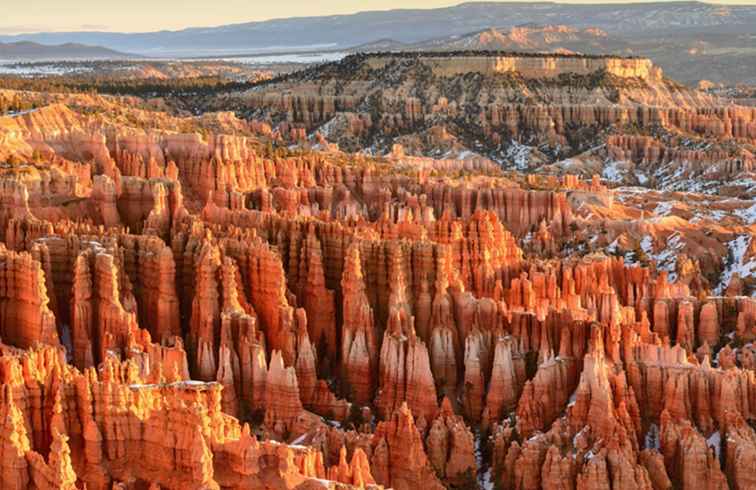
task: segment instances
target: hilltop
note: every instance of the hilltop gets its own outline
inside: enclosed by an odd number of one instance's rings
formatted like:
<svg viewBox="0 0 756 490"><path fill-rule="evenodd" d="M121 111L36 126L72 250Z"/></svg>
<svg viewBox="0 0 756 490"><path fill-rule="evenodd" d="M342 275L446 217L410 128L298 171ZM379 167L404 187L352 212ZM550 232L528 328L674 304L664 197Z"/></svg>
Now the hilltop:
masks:
<svg viewBox="0 0 756 490"><path fill-rule="evenodd" d="M64 60L85 59L89 60L108 59L140 58L140 56L125 53L98 46L93 46L75 43L68 43L57 45L49 45L26 41L19 41L10 43L0 43L0 60Z"/></svg>
<svg viewBox="0 0 756 490"><path fill-rule="evenodd" d="M614 181L685 191L694 175L701 176L712 189L732 185L728 177L749 166L755 152L750 127L755 109L733 105L728 101L670 80L651 60L645 58L559 53L525 53L498 51L427 52L359 53L334 62L267 80L248 90L224 94L204 102L208 110L232 110L245 117L292 125L315 139L323 137L345 150L380 155L402 154L440 158L486 157L506 167L528 172L557 174L576 173L588 178L594 173L605 174ZM615 151L629 151L637 163L617 165ZM726 141L731 137L744 138L739 146ZM720 160L721 166L706 166Z"/></svg>

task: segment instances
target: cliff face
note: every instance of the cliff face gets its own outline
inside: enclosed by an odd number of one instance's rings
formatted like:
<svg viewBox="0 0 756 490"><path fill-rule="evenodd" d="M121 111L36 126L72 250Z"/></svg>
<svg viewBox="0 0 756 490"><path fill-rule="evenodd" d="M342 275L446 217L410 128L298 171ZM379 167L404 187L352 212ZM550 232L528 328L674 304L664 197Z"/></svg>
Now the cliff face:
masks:
<svg viewBox="0 0 756 490"><path fill-rule="evenodd" d="M60 341L54 316L49 307L49 299L44 274L40 263L34 260L29 253L17 253L8 250L0 244L0 334L5 339L22 348L29 348L39 343L59 345Z"/></svg>
<svg viewBox="0 0 756 490"><path fill-rule="evenodd" d="M29 163L9 163L0 169L0 416L1 488L359 488L465 487L495 483L504 488L684 488L750 488L755 480L749 462L756 451L755 300L742 294L753 290L753 244L750 227L735 219L743 204L708 194L665 195L637 188L613 192L601 180L505 173L490 161L406 157L399 148L387 159L326 149L285 151L294 128L241 120L228 114L186 118L140 111L109 98L91 100L76 95L76 103L52 105L30 114L0 120L0 153ZM657 139L611 138L608 151L650 166L669 162ZM712 207L723 210L718 225L692 216ZM692 166L707 161L685 154Z"/></svg>
<svg viewBox="0 0 756 490"><path fill-rule="evenodd" d="M440 54L426 55L419 53L414 59L428 67L435 76L453 76L472 72L487 75L511 72L515 72L523 77L532 79L553 78L565 74L586 75L601 71L623 78L661 79L661 70L648 59L629 59L605 57L587 58L572 56L547 55L523 57L515 55L487 56L466 55L462 56L444 56ZM370 69L377 70L384 68L395 60L395 55L380 56L376 55L367 55L364 62Z"/></svg>
<svg viewBox="0 0 756 490"><path fill-rule="evenodd" d="M292 133L292 126L311 132L310 142L323 146L333 142L350 151L366 150L384 155L408 155L463 160L486 159L513 170L564 175L577 173L588 179L596 172L614 183L634 184L667 190L691 188L691 178L720 189L730 178L751 178L756 132L756 114L753 107L740 106L666 79L649 59L540 53L512 53L477 51L440 52L429 46L430 51L356 54L335 62L277 79L259 87L216 100L212 108L246 108L249 114L286 127L286 133Z"/></svg>

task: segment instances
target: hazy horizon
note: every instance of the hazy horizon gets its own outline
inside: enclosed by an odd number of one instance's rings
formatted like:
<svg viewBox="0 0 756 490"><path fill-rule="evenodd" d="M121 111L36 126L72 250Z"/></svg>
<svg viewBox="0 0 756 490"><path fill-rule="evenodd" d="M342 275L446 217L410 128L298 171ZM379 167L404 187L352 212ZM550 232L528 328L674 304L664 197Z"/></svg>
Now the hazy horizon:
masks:
<svg viewBox="0 0 756 490"><path fill-rule="evenodd" d="M212 4L214 8L209 9L207 1L193 0L169 0L160 2L141 0L104 5L98 0L69 0L63 5L53 0L32 0L24 5L23 9L6 9L4 21L0 22L0 34L9 35L42 32L91 31L114 32L147 32L163 30L178 30L194 27L209 27L282 18L354 14L358 12L397 9L426 9L448 7L468 2L461 1L417 0L410 2L399 0L361 0L356 7L355 2L346 0L324 0L318 3L302 0L290 0L283 3L259 6L250 4L247 0L225 0ZM561 1L552 3L579 4L679 3L679 0L601 1ZM710 1L701 3L728 5L756 5L756 0L734 1ZM513 2L530 3L523 0L512 0Z"/></svg>

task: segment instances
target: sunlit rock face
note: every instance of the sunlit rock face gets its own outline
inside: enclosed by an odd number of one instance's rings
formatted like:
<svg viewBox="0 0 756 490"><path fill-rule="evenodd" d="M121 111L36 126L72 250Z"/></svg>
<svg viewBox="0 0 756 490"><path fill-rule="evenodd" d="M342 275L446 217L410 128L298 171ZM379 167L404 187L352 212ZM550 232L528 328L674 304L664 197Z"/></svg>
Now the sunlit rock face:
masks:
<svg viewBox="0 0 756 490"><path fill-rule="evenodd" d="M301 93L279 93L280 84L227 97L267 106L252 120L224 112L191 116L159 110L138 98L16 92L39 106L34 112L0 117L0 375L0 487L66 489L420 488L595 489L752 488L756 479L751 462L756 451L755 301L756 263L750 195L731 200L723 180L714 191L705 181L748 173L752 155L755 113L668 82L645 60L580 57L470 57L466 66L453 57L379 56L319 68L276 83L308 83ZM641 186L624 186L590 153L569 168L528 150L517 157L524 164L514 173L482 154L426 153L458 138L462 130L435 124L416 153L407 138L384 154L342 151L333 143L345 134L313 129L326 117L340 118L361 150L370 150L368 134L420 127L428 118L464 110L436 89L482 77L501 82L488 88L491 104L465 116L486 123L487 138L532 135L577 146L578 135L602 147L594 150L642 176L651 167L682 166L674 182L687 182L686 192L670 188L663 174ZM386 77L392 73L428 75L385 85L385 113L360 114L361 76ZM651 127L673 129L697 144L641 132ZM534 99L514 103L508 99L525 86L533 88ZM596 76L596 104L588 104L586 79ZM346 84L339 95L325 95L336 76ZM419 98L408 95L406 82L424 87ZM632 135L618 121L637 125ZM617 104L603 103L613 89Z"/></svg>

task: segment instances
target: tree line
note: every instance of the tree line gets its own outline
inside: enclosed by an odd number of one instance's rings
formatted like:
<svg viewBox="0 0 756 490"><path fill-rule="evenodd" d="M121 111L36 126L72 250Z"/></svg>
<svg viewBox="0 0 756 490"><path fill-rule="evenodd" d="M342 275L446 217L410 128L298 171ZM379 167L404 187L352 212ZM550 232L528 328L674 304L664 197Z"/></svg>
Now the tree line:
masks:
<svg viewBox="0 0 756 490"><path fill-rule="evenodd" d="M206 96L228 91L243 90L252 86L251 82L235 81L215 76L206 76L166 79L149 78L143 79L131 79L104 77L58 76L32 78L7 75L0 75L0 88L4 89L54 93L89 93L107 95L151 97L188 96Z"/></svg>

